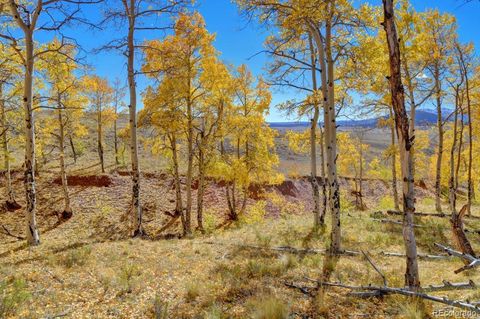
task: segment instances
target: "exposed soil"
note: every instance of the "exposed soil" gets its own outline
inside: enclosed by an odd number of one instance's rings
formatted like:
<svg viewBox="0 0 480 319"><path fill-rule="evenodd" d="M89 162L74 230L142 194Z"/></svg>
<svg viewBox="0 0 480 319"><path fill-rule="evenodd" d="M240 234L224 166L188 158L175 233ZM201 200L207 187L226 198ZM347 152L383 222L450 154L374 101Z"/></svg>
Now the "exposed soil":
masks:
<svg viewBox="0 0 480 319"><path fill-rule="evenodd" d="M73 186L96 187L107 187L111 186L113 182L112 178L108 175L84 175L86 176L78 175L77 175L67 177L67 182L69 186ZM62 185L62 181L60 177L58 177L53 180L54 184L58 185Z"/></svg>

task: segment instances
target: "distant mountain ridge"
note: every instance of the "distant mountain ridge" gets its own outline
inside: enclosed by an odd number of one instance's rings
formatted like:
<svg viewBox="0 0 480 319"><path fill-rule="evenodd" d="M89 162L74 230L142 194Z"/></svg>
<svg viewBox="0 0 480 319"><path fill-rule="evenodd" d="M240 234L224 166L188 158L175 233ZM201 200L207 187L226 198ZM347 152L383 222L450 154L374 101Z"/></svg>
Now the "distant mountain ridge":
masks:
<svg viewBox="0 0 480 319"><path fill-rule="evenodd" d="M379 120L389 118L386 116L381 116L379 117L366 119L352 120L340 120L336 123L341 127L357 127L372 128L377 127ZM433 112L429 111L421 110L417 110L415 122L416 126L429 126L436 125L437 121L437 114ZM280 129L305 128L310 126L310 122L302 121L295 121L293 122L269 122L270 127ZM446 118L444 115L444 119Z"/></svg>

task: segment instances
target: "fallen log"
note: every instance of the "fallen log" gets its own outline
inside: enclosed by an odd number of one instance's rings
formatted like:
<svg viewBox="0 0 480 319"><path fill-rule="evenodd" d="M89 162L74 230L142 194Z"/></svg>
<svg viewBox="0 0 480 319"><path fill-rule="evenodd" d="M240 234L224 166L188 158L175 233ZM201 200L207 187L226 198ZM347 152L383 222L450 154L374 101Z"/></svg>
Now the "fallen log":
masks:
<svg viewBox="0 0 480 319"><path fill-rule="evenodd" d="M449 255L434 255L418 253L417 256L418 258L423 259L447 259L452 257ZM405 258L406 256L404 253L388 252L381 251L380 254L381 255L388 257L398 257Z"/></svg>
<svg viewBox="0 0 480 319"><path fill-rule="evenodd" d="M452 283L445 280L444 280L442 285L430 285L421 289L424 292L449 291L450 290L464 290L473 289L477 288L477 284L476 284L471 280L468 282Z"/></svg>
<svg viewBox="0 0 480 319"><path fill-rule="evenodd" d="M243 244L227 244L208 241L209 242L203 242L210 245L214 245L231 246L243 248L255 249L262 250L260 249L275 251L290 253L295 254L324 254L328 252L326 249L298 248L287 246L282 246L272 247L255 245ZM358 251L343 250L340 255L353 256L361 255L362 253Z"/></svg>
<svg viewBox="0 0 480 319"><path fill-rule="evenodd" d="M463 253L452 249L446 246L436 243L434 245L448 253L450 255L461 258L462 259L467 262L467 265L458 269L453 272L457 274L466 270L472 269L477 267L480 266L480 259L477 258L469 254Z"/></svg>
<svg viewBox="0 0 480 319"><path fill-rule="evenodd" d="M382 223L387 223L399 225L403 225L403 222L395 220L389 219L384 219L370 218L374 221ZM413 224L413 227L420 228L424 228L427 226L417 224Z"/></svg>
<svg viewBox="0 0 480 319"><path fill-rule="evenodd" d="M411 291L404 288L385 287L375 286L358 286L348 285L340 283L323 282L306 277L304 278L308 280L324 286L336 287L348 289L354 291L353 294L348 295L353 296L359 297L366 294L371 296L373 294L367 294L370 292L375 292L375 296L380 297L386 295L392 294L396 294L403 295L409 297L413 297L425 299L431 301L436 302L463 309L470 310L476 313L480 314L480 306L467 302L463 301L447 299L446 297L439 297L426 294L422 292Z"/></svg>
<svg viewBox="0 0 480 319"><path fill-rule="evenodd" d="M415 211L414 216L425 217L433 217L448 218L452 215L448 214L440 213L430 213L416 212ZM402 211L388 210L384 212L388 215L404 216ZM465 218L474 219L480 219L480 216L476 216L470 215L472 216L465 216ZM376 214L383 214L383 212L381 211L377 211Z"/></svg>

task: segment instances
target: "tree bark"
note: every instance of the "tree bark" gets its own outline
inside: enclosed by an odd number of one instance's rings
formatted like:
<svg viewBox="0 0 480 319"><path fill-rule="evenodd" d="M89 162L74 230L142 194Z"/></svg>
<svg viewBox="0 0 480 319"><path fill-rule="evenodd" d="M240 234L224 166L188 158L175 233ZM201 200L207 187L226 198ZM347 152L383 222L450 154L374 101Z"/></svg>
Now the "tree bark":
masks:
<svg viewBox="0 0 480 319"><path fill-rule="evenodd" d="M33 104L33 84L34 62L34 54L33 25L26 28L25 37L25 42L26 48L24 88L24 96L25 128L25 177L24 181L26 194L26 201L27 205L26 209L27 227L27 242L31 245L38 245L40 241L37 225L36 216L36 188L34 166L36 161L35 152L35 138Z"/></svg>
<svg viewBox="0 0 480 319"><path fill-rule="evenodd" d="M440 213L442 212L441 201L441 173L443 154L444 132L443 126L443 122L441 98L441 92L440 73L438 64L437 62L434 66L435 95L436 95L437 118L438 138L438 142L437 159L436 166L435 189L435 207L437 212Z"/></svg>
<svg viewBox="0 0 480 319"><path fill-rule="evenodd" d="M4 160L5 173L7 196L7 204L14 205L16 204L12 183L10 163L10 155L8 139L9 125L7 121L6 114L6 109L3 96L3 85L4 84L0 83L0 103L1 121L0 125L3 131L2 139Z"/></svg>
<svg viewBox="0 0 480 319"><path fill-rule="evenodd" d="M102 103L100 99L101 98L97 98L97 149L99 157L101 168L101 173L105 173L104 157L103 140L103 135L102 114Z"/></svg>
<svg viewBox="0 0 480 319"><path fill-rule="evenodd" d="M203 222L203 208L205 188L205 167L204 142L204 133L202 130L201 134L201 138L199 150L198 175L198 180L197 203L197 228L200 232L204 233Z"/></svg>
<svg viewBox="0 0 480 319"><path fill-rule="evenodd" d="M467 254L476 257L476 255L465 233L463 226L463 218L465 214L467 209L467 205L465 205L458 214L454 211L452 214L450 222L451 222L453 234L453 239L457 247L463 254ZM470 263L466 260L465 264L467 265Z"/></svg>
<svg viewBox="0 0 480 319"><path fill-rule="evenodd" d="M69 141L73 157L74 161L75 164L77 161L77 155L74 143L71 132L68 136L69 137Z"/></svg>
<svg viewBox="0 0 480 319"><path fill-rule="evenodd" d="M329 12L326 24L326 53L328 82L328 121L329 119L328 129L329 133L327 137L327 167L329 178L330 188L330 208L332 219L331 242L330 249L333 254L337 254L341 252L341 232L340 209L340 192L337 173L337 158L336 135L337 126L336 125L336 114L334 88L335 83L334 72L334 62L332 56L332 47L331 43L332 39L332 22L331 20L333 8L333 3L329 3Z"/></svg>
<svg viewBox="0 0 480 319"><path fill-rule="evenodd" d="M65 124L63 118L63 111L62 107L60 103L60 95L56 98L58 98L58 108L57 110L58 114L59 136L58 134L59 144L59 156L60 172L62 184L62 189L64 197L64 209L62 213L62 218L69 219L72 215L72 210L70 204L70 198L68 188L68 183L66 170L65 163Z"/></svg>
<svg viewBox="0 0 480 319"><path fill-rule="evenodd" d="M118 142L117 125L118 107L116 103L115 108L115 119L113 124L114 142L115 161L116 169L118 169L119 163L120 165L119 158Z"/></svg>
<svg viewBox="0 0 480 319"><path fill-rule="evenodd" d="M319 140L320 154L320 160L321 168L320 172L321 176L322 200L321 211L321 220L325 221L325 217L327 209L327 198L328 200L327 193L327 185L325 167L325 158L324 137L324 133L322 128L319 124L319 134L320 142Z"/></svg>
<svg viewBox="0 0 480 319"><path fill-rule="evenodd" d="M314 228L316 229L324 224L324 216L321 211L320 196L319 188L318 184L317 163L316 138L316 134L319 117L319 106L317 102L316 97L314 97L314 101L313 108L314 114L311 120L310 137L310 156L311 174L310 178L312 187L312 191L314 203ZM313 45L311 34L309 34L309 44L311 63L312 89L315 95L316 94L317 88L316 62L314 46Z"/></svg>
<svg viewBox="0 0 480 319"><path fill-rule="evenodd" d="M458 117L459 101L459 97L458 86L455 93L455 99L454 122L452 144L450 151L450 163L449 161L450 166L449 187L449 201L450 211L452 215L456 214L456 190L457 192L455 181L455 153L457 145L457 137Z"/></svg>
<svg viewBox="0 0 480 319"><path fill-rule="evenodd" d="M325 44L319 29L315 24L311 23L308 26L313 35L318 52L318 60L320 64L323 101L324 116L326 157L328 191L328 205L332 218L332 224L330 250L330 254L337 254L341 252L341 235L340 212L340 195L336 164L337 157L336 146L336 114L334 96L334 62L332 58L332 49L331 45L332 31L331 19L332 15L332 4L329 5L326 23L326 27Z"/></svg>
<svg viewBox="0 0 480 319"><path fill-rule="evenodd" d="M460 126L458 140L459 146L458 144L457 157L457 162L455 172L455 188L458 189L459 185L459 175L461 163L461 155L463 147L464 124L464 112L463 108L460 108L461 116L459 122Z"/></svg>
<svg viewBox="0 0 480 319"><path fill-rule="evenodd" d="M170 140L172 152L173 169L175 194L175 215L181 216L182 225L184 233L186 232L186 223L183 212L183 203L181 185L179 169L178 156L178 151L177 142L176 138L175 133L171 133L169 138Z"/></svg>
<svg viewBox="0 0 480 319"><path fill-rule="evenodd" d="M410 153L411 151L414 136L410 136L409 121L405 107L405 103L404 88L402 84L400 54L398 38L394 18L394 11L393 0L383 0L384 14L384 20L383 25L385 30L389 52L390 75L389 79L392 97L392 104L395 115L395 121L399 143L401 164L402 168L403 190L403 208L404 212L403 223L403 234L406 252L406 262L405 285L411 289L416 290L420 287L420 283L418 267L416 241L413 226L413 215L415 211L414 200L414 190L413 161Z"/></svg>
<svg viewBox="0 0 480 319"><path fill-rule="evenodd" d="M140 173L138 155L137 126L137 117L136 113L137 107L137 99L134 64L135 62L135 50L134 37L136 13L137 5L135 0L130 0L129 5L125 6L128 11L128 16L129 26L127 39L128 55L128 62L127 64L130 101L129 106L130 138L131 164L132 172L132 210L135 216L135 223L133 236L144 236L144 231L142 222L143 216L140 197Z"/></svg>
<svg viewBox="0 0 480 319"><path fill-rule="evenodd" d="M467 215L471 215L471 210L472 200L474 196L474 190L472 178L473 154L473 135L471 107L470 84L468 72L468 68L461 48L457 44L457 50L459 54L460 60L461 65L465 81L465 88L467 107L468 134L469 147L468 154L468 162L467 185Z"/></svg>
<svg viewBox="0 0 480 319"><path fill-rule="evenodd" d="M190 101L187 101L187 143L188 161L187 165L186 188L186 209L185 213L186 231L186 235L191 234L191 221L192 199L192 191L193 169L193 161L194 157L193 150L193 133L193 121L192 106Z"/></svg>
<svg viewBox="0 0 480 319"><path fill-rule="evenodd" d="M392 120L390 127L391 131L391 142L392 152L391 156L392 170L392 190L395 210L400 211L399 200L397 183L396 154L395 129L395 125L393 112L392 108L389 108L390 117ZM414 130L410 130L410 132L414 132Z"/></svg>

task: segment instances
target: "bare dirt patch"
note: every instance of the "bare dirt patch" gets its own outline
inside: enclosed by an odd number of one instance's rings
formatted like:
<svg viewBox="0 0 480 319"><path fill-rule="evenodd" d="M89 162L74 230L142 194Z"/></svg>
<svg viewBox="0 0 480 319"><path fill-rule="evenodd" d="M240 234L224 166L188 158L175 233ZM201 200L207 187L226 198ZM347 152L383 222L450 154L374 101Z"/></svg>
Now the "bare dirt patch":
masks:
<svg viewBox="0 0 480 319"><path fill-rule="evenodd" d="M112 185L113 181L111 177L107 175L87 175L83 176L77 175L79 176L68 176L67 181L69 186L73 186L94 187L108 187ZM62 178L58 177L53 180L53 184L59 185L63 184L62 183L61 179Z"/></svg>

